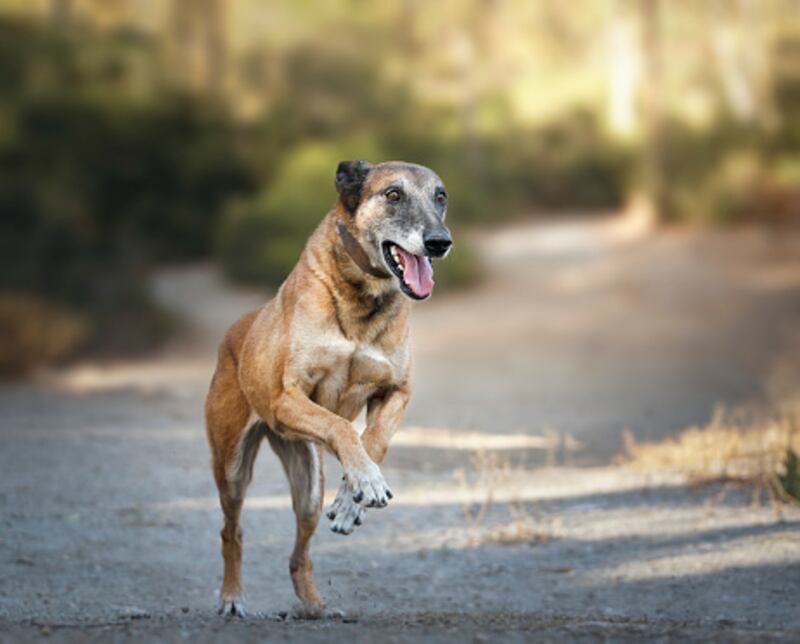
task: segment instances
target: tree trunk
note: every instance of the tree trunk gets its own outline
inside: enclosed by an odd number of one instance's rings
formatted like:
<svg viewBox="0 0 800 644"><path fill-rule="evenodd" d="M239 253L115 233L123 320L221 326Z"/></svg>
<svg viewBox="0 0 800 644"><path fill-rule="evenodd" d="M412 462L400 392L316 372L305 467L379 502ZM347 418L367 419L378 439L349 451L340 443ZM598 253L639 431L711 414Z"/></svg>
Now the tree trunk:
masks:
<svg viewBox="0 0 800 644"><path fill-rule="evenodd" d="M640 75L640 58L636 40L636 26L631 18L630 12L626 11L622 0L617 0L613 4L609 27L609 91L607 107L608 121L612 131L623 136L629 136L637 130L638 123L636 105L637 92Z"/></svg>
<svg viewBox="0 0 800 644"><path fill-rule="evenodd" d="M663 138L662 128L663 114L661 45L660 34L660 0L642 0L640 5L642 10L642 45L644 68L642 103L644 120L644 182L646 194L654 213L660 220L670 214L664 174L662 146Z"/></svg>
<svg viewBox="0 0 800 644"><path fill-rule="evenodd" d="M185 83L196 90L219 94L223 93L226 75L226 45L225 0L172 0L167 37L167 48L170 53L170 65L174 73Z"/></svg>
<svg viewBox="0 0 800 644"><path fill-rule="evenodd" d="M71 18L73 1L71 0L50 0L49 7L49 18L53 26L60 28L65 28L69 26Z"/></svg>

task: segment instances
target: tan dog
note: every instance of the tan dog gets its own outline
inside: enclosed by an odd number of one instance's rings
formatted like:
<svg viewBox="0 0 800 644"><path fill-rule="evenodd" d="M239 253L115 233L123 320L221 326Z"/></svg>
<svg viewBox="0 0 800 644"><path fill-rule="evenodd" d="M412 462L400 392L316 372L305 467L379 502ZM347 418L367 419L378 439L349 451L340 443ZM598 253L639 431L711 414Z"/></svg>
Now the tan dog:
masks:
<svg viewBox="0 0 800 644"><path fill-rule="evenodd" d="M427 299L433 287L431 259L448 253L452 239L444 224L447 196L440 178L426 167L396 161L374 166L364 161L340 162L335 179L339 200L311 236L297 264L271 302L239 319L228 331L220 349L205 408L212 464L225 521L221 532L224 567L220 613L243 616L241 593L242 532L238 520L258 449L265 436L281 460L289 481L296 520L296 540L289 567L295 591L306 607L317 610L325 606L314 583L308 544L321 515L324 483L320 447L325 447L341 461L345 477L328 514L334 531L348 535L362 520L366 507L384 507L393 496L379 468L410 396L409 299ZM351 424L366 405L368 426L361 437Z"/></svg>

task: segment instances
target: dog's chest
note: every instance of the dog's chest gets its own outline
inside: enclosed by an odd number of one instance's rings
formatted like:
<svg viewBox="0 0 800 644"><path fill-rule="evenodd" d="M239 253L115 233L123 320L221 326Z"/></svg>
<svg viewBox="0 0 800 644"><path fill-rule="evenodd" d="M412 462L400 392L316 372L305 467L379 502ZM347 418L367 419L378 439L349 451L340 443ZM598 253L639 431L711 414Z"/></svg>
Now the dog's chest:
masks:
<svg viewBox="0 0 800 644"><path fill-rule="evenodd" d="M396 382L402 366L396 362L396 356L391 356L377 346L366 344L360 344L339 337L337 340L320 347L315 353L316 360L311 369L314 386L313 399L319 404L345 417L352 418L358 414L370 397L378 391Z"/></svg>

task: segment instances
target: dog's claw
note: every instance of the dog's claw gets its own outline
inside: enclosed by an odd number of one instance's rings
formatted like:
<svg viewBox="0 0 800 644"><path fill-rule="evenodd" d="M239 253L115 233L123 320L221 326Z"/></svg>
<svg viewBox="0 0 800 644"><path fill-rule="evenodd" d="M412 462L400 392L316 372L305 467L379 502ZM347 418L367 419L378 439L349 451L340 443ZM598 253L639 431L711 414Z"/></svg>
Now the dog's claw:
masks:
<svg viewBox="0 0 800 644"><path fill-rule="evenodd" d="M378 466L370 461L364 467L347 471L346 484L350 489L353 501L366 507L385 507L388 503L389 488ZM336 509L336 502L332 508Z"/></svg>
<svg viewBox="0 0 800 644"><path fill-rule="evenodd" d="M239 599L231 599L223 601L219 609L218 614L228 617L234 617L245 618L245 612L243 606L243 602Z"/></svg>
<svg viewBox="0 0 800 644"><path fill-rule="evenodd" d="M362 525L363 521L363 515L366 511L363 507L353 502L352 506L340 514L331 526L332 532L343 535L348 535L352 533L356 527Z"/></svg>
<svg viewBox="0 0 800 644"><path fill-rule="evenodd" d="M378 466L370 462L367 467L348 471L327 514L328 518L332 521L331 530L335 533L345 535L351 534L355 528L363 524L367 507L383 508L387 506L392 494L385 481Z"/></svg>
<svg viewBox="0 0 800 644"><path fill-rule="evenodd" d="M331 529L336 534L348 535L352 533L356 527L362 525L366 511L365 507L357 503L354 499L354 495L349 485L344 481L340 487L336 497L328 513L329 519L333 514Z"/></svg>
<svg viewBox="0 0 800 644"><path fill-rule="evenodd" d="M393 497L394 496L391 490L387 488L386 492L386 496L387 496L390 501Z"/></svg>

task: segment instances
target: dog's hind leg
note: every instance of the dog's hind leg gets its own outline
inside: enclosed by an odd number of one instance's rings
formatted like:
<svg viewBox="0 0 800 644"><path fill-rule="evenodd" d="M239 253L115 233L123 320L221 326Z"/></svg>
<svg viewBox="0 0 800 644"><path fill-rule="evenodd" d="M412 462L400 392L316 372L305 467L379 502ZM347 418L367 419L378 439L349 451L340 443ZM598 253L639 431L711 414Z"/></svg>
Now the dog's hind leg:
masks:
<svg viewBox="0 0 800 644"><path fill-rule="evenodd" d="M296 536L294 548L290 559L289 568L296 595L303 603L305 609L318 611L324 608L324 603L317 590L313 575L313 567L309 552L309 542L317 527L322 511L324 480L320 448L312 442L286 439L270 431L266 431L269 443L281 461L290 484L293 508L296 518Z"/></svg>
<svg viewBox="0 0 800 644"><path fill-rule="evenodd" d="M256 422L246 428L232 454L226 461L225 467L215 471L224 518L224 525L221 534L224 568L223 581L220 593L220 614L244 617L241 583L241 567L243 543L241 526L239 521L246 490L252 478L252 469L260 443L264 436L262 423Z"/></svg>
<svg viewBox="0 0 800 644"><path fill-rule="evenodd" d="M246 490L252 477L252 470L259 446L264 437L263 423L253 421L249 407L239 387L230 365L221 362L214 377L206 404L206 418L208 438L212 454L212 464L214 476L224 517L224 524L220 534L222 555L224 564L223 582L220 591L220 614L244 617L241 582L242 532L239 521Z"/></svg>

